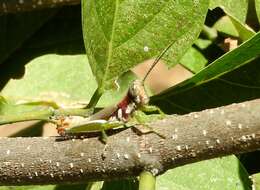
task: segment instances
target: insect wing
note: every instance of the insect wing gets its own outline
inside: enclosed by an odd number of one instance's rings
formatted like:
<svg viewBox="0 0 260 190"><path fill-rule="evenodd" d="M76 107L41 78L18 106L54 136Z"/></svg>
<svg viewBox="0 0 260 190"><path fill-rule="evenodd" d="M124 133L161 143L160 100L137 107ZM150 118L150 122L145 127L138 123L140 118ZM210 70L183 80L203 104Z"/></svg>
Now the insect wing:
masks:
<svg viewBox="0 0 260 190"><path fill-rule="evenodd" d="M123 125L123 123L119 121L115 121L99 120L91 120L81 125L77 125L77 126L66 129L66 133L70 134L83 133L94 132L116 128Z"/></svg>
<svg viewBox="0 0 260 190"><path fill-rule="evenodd" d="M108 119L111 115L111 114L117 110L117 106L109 106L111 107L107 107L101 110L89 117L89 120L103 120Z"/></svg>

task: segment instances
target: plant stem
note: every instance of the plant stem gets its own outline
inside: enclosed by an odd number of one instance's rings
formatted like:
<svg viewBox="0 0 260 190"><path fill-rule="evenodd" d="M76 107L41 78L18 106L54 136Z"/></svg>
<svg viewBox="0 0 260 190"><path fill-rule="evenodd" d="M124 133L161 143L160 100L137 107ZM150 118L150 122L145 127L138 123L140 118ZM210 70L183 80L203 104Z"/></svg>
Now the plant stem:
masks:
<svg viewBox="0 0 260 190"><path fill-rule="evenodd" d="M98 87L96 90L89 103L86 107L86 108L91 109L89 108L94 108L98 102L104 91L103 89Z"/></svg>
<svg viewBox="0 0 260 190"><path fill-rule="evenodd" d="M92 113L92 109L68 109L57 109L49 108L49 109L33 111L23 113L15 114L1 115L0 118L0 125L7 124L16 123L14 122L30 121L35 120L50 121L50 117L61 116L66 116L70 115L86 117L90 115Z"/></svg>
<svg viewBox="0 0 260 190"><path fill-rule="evenodd" d="M93 109L89 109L77 108L71 108L67 109L60 109L56 110L55 116L63 115L64 116L72 115L77 116L87 117L92 114L93 114Z"/></svg>
<svg viewBox="0 0 260 190"><path fill-rule="evenodd" d="M9 124L17 122L27 121L36 120L42 120L46 121L50 118L49 117L53 115L53 111L50 109L46 109L46 110L30 112L25 113L15 114L4 115L0 116L0 125L5 124Z"/></svg>
<svg viewBox="0 0 260 190"><path fill-rule="evenodd" d="M155 190L156 179L154 175L153 177L153 174L147 171L144 171L140 174L139 179L139 190Z"/></svg>

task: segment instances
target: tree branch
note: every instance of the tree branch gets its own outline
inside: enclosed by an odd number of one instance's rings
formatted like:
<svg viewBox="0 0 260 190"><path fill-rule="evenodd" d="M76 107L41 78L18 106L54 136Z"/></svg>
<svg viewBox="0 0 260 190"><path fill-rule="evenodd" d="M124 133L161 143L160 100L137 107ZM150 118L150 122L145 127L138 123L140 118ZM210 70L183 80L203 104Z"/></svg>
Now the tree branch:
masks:
<svg viewBox="0 0 260 190"><path fill-rule="evenodd" d="M80 4L80 0L1 0L0 5L0 15L2 14L11 13L15 13L19 12L28 11L37 10L45 8L51 8L58 7L66 5L73 5Z"/></svg>
<svg viewBox="0 0 260 190"><path fill-rule="evenodd" d="M138 134L134 127L122 131L109 136L107 145L102 144L96 136L83 139L76 139L62 140L58 137L40 138L0 138L0 185L48 184L53 183L71 183L112 179L121 178L139 175L143 170L147 170L156 175L160 174L171 168L198 161L226 155L247 152L256 150L260 148L260 99L204 111L180 116L168 116L165 120L160 120L150 124L156 131L164 135L165 139L153 133L142 135Z"/></svg>

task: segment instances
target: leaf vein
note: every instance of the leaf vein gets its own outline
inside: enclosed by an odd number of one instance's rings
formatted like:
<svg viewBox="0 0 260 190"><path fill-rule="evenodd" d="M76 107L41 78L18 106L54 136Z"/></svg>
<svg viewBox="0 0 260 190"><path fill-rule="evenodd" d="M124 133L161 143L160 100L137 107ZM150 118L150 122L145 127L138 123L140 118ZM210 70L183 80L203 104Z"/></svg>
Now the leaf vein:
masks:
<svg viewBox="0 0 260 190"><path fill-rule="evenodd" d="M101 84L103 88L104 82L105 81L108 71L109 65L111 61L112 56L113 42L114 37L115 23L117 13L118 9L118 4L119 4L118 0L116 0L115 5L115 9L113 17L112 29L111 34L110 40L108 46L108 53L107 51L108 56L106 64L106 66L103 79L102 78L102 82Z"/></svg>
<svg viewBox="0 0 260 190"><path fill-rule="evenodd" d="M240 87L245 88L256 89L260 89L260 86L247 85L234 82L219 78L218 80L219 80L224 83L231 85Z"/></svg>

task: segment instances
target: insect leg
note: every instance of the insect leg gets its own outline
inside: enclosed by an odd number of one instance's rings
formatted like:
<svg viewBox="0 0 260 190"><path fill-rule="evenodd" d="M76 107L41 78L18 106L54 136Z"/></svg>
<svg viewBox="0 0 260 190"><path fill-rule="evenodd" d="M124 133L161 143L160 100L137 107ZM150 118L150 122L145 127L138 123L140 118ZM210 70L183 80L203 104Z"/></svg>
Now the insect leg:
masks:
<svg viewBox="0 0 260 190"><path fill-rule="evenodd" d="M142 106L141 110L145 112L151 113L152 112L158 112L162 117L163 119L165 116L165 114L159 107L151 105L145 105L143 106Z"/></svg>
<svg viewBox="0 0 260 190"><path fill-rule="evenodd" d="M102 123L100 126L101 135L101 139L100 140L104 143L106 144L108 139L108 137L105 131L109 129L117 128L118 127L123 125L125 124L119 121L107 121L106 123Z"/></svg>
<svg viewBox="0 0 260 190"><path fill-rule="evenodd" d="M136 111L133 116L137 122L136 126L137 125L140 125L150 130L145 132L140 131L144 134L152 132L165 139L166 137L153 129L153 128L148 125L147 123L151 122L153 120L150 117L150 115L146 115L144 112L140 111Z"/></svg>
<svg viewBox="0 0 260 190"><path fill-rule="evenodd" d="M108 137L104 129L102 129L101 132L101 137L100 138L101 142L104 142L102 143L107 144Z"/></svg>

